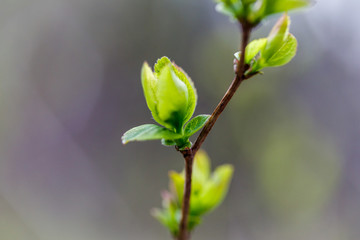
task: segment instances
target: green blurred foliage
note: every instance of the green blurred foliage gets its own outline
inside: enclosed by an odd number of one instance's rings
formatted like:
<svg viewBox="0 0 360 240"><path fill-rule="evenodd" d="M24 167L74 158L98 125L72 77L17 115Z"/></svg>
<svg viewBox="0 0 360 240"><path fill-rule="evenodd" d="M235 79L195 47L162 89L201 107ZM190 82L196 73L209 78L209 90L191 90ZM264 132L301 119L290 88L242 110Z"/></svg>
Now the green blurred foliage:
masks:
<svg viewBox="0 0 360 240"><path fill-rule="evenodd" d="M223 201L227 193L234 170L232 165L221 165L211 172L211 163L209 158L203 150L199 150L194 159L191 196L190 201L190 210L188 222L188 228L191 232L197 225L201 223L203 215L212 211ZM181 218L181 209L183 197L185 178L184 171L178 173L174 171L169 171L170 185L169 183L170 192L163 192L162 197L163 200L162 209L154 209L151 214L157 219L165 226L166 226L173 236L177 236L179 231L179 225Z"/></svg>
<svg viewBox="0 0 360 240"><path fill-rule="evenodd" d="M285 12L299 8L309 6L310 2L309 0L216 0L217 4L216 9L220 12L231 17L233 19L237 19L243 22L246 22L254 26L260 23L264 19L268 16L274 14L278 13Z"/></svg>
<svg viewBox="0 0 360 240"><path fill-rule="evenodd" d="M297 40L293 35L289 33L290 23L290 19L288 15L284 14L273 27L268 37L255 40L249 43L246 48L245 57L245 62L248 66L245 76L259 73L263 68L268 67L277 67L282 66L290 62L292 58L296 55L297 45ZM236 52L235 56L238 61L240 60L240 52Z"/></svg>

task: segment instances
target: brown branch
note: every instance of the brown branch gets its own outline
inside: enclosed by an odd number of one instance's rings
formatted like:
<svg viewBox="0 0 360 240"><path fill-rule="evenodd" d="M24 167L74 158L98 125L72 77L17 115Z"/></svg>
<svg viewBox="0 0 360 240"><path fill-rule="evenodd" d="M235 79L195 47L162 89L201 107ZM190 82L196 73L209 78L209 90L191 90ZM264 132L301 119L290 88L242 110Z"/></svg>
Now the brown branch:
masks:
<svg viewBox="0 0 360 240"><path fill-rule="evenodd" d="M185 184L183 201L182 210L182 218L180 224L179 235L178 239L181 240L185 240L189 239L189 233L187 229L188 218L190 205L191 190L192 174L193 163L194 157L193 153L191 149L187 149L180 152L184 155L183 156L185 161Z"/></svg>
<svg viewBox="0 0 360 240"><path fill-rule="evenodd" d="M245 69L245 50L249 40L250 34L252 27L246 24L241 24L243 33L242 37L242 41L240 51L241 49L241 55L240 60L238 63L236 71L236 75L232 83L227 91L215 109L202 130L195 143L192 148L193 155L195 155L208 135L218 118L226 107L229 102L242 82L247 78L243 76Z"/></svg>
<svg viewBox="0 0 360 240"><path fill-rule="evenodd" d="M241 23L242 31L242 40L240 49L241 51L241 57L236 69L236 75L232 83L222 99L215 109L202 130L195 143L191 149L187 149L180 151L182 153L185 160L185 184L183 201L182 208L182 217L179 228L179 233L178 240L188 240L190 237L189 232L187 229L188 218L190 206L192 171L194 157L197 151L198 151L214 125L216 121L223 111L231 99L242 82L250 77L244 76L245 68L245 50L248 43L252 27L252 26L245 23Z"/></svg>

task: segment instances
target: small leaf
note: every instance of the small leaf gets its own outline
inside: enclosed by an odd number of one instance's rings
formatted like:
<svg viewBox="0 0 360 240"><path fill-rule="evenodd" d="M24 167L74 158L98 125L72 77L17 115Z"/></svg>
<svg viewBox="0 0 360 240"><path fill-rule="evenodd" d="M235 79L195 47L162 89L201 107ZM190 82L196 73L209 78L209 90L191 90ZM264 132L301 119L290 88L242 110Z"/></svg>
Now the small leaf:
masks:
<svg viewBox="0 0 360 240"><path fill-rule="evenodd" d="M212 176L210 181L204 187L202 195L200 197L202 201L202 203L204 207L203 211L206 212L210 211L217 207L223 200L228 190L233 173L234 170L232 165L223 165L217 168L216 168Z"/></svg>
<svg viewBox="0 0 360 240"><path fill-rule="evenodd" d="M143 141L147 140L166 139L173 139L171 140L177 139L182 137L181 135L173 132L165 128L156 125L150 124L146 124L136 127L135 127L127 131L122 137L122 143L125 144L132 141Z"/></svg>
<svg viewBox="0 0 360 240"><path fill-rule="evenodd" d="M152 112L155 111L155 103L157 102L155 94L156 90L156 84L157 80L147 62L144 62L141 72L141 79L144 93L147 104L149 108Z"/></svg>
<svg viewBox="0 0 360 240"><path fill-rule="evenodd" d="M185 127L184 135L186 136L190 136L194 134L202 128L205 124L210 116L211 115L207 115L203 114L205 115L199 115L195 117L188 122Z"/></svg>
<svg viewBox="0 0 360 240"><path fill-rule="evenodd" d="M196 154L194 160L193 178L194 182L199 182L201 186L202 185L207 181L210 176L211 164L208 156L205 151L204 151L200 149Z"/></svg>
<svg viewBox="0 0 360 240"><path fill-rule="evenodd" d="M268 2L266 8L266 15L274 14L276 13L285 12L299 8L305 7L310 5L313 1L305 0L275 0L269 1L270 0L266 1Z"/></svg>
<svg viewBox="0 0 360 240"><path fill-rule="evenodd" d="M245 55L245 63L250 64L253 58L265 47L267 40L267 38L263 38L255 40L254 40L247 45Z"/></svg>
<svg viewBox="0 0 360 240"><path fill-rule="evenodd" d="M145 97L149 108L155 121L161 125L180 134L183 130L183 125L188 122L194 113L197 101L197 94L193 82L183 69L178 66L167 57L163 57L158 60L154 66L154 73L146 62L143 64L141 77Z"/></svg>
<svg viewBox="0 0 360 240"><path fill-rule="evenodd" d="M281 48L270 57L266 62L266 66L274 67L277 66L281 66L286 64L291 61L292 58L296 55L297 47L297 41L295 37L291 34L289 34L289 36L285 43L281 46Z"/></svg>
<svg viewBox="0 0 360 240"><path fill-rule="evenodd" d="M172 189L172 192L175 193L176 196L179 203L181 203L183 197L184 185L185 181L184 174L178 173L174 171L170 171L169 173L169 177L171 181L170 185Z"/></svg>
<svg viewBox="0 0 360 240"><path fill-rule="evenodd" d="M173 66L173 70L178 78L186 85L188 92L188 103L186 113L184 120L184 123L186 123L192 116L195 110L197 102L197 92L193 82L186 72L180 67L173 62L172 64Z"/></svg>
<svg viewBox="0 0 360 240"><path fill-rule="evenodd" d="M225 15L229 16L232 20L237 18L243 15L244 11L243 5L241 0L217 0L218 3L215 8L216 10L217 11Z"/></svg>
<svg viewBox="0 0 360 240"><path fill-rule="evenodd" d="M287 38L289 33L290 23L290 19L288 15L284 14L277 22L272 29L268 36L266 44L263 51L262 52L262 57L266 60L270 58L274 53L278 51L281 46L283 45Z"/></svg>
<svg viewBox="0 0 360 240"><path fill-rule="evenodd" d="M157 101L156 97L157 83L157 79L153 73L147 62L144 62L141 72L141 79L143 90L147 105L150 110L155 121L159 123L160 124L162 124L162 122L158 115L157 109L156 106Z"/></svg>
<svg viewBox="0 0 360 240"><path fill-rule="evenodd" d="M247 11L247 15L246 19L255 26L259 23L260 23L263 18L265 17L266 7L267 2L264 0L260 1L253 1L249 7L248 6L249 11Z"/></svg>
<svg viewBox="0 0 360 240"><path fill-rule="evenodd" d="M180 67L173 62L168 58L166 57L162 57L162 58L158 60L154 67L155 75L157 77L159 77L161 72L166 66L170 64L172 65L172 69L177 77L186 85L188 92L188 101L186 114L184 118L184 123L188 121L190 119L194 112L196 106L197 100L197 93L193 83L191 79L185 71Z"/></svg>
<svg viewBox="0 0 360 240"><path fill-rule="evenodd" d="M164 126L170 129L178 131L183 127L185 115L187 114L188 98L188 90L186 84L177 77L172 68L172 64L169 64L163 68L160 73L158 82L157 87L156 97L158 101L157 107L159 118L164 122Z"/></svg>
<svg viewBox="0 0 360 240"><path fill-rule="evenodd" d="M178 211L173 211L172 209L166 208L166 209L159 210L161 209L154 209L151 211L151 215L155 218L162 224L169 229L169 230L173 236L177 236L178 235L179 227L179 223L176 217Z"/></svg>

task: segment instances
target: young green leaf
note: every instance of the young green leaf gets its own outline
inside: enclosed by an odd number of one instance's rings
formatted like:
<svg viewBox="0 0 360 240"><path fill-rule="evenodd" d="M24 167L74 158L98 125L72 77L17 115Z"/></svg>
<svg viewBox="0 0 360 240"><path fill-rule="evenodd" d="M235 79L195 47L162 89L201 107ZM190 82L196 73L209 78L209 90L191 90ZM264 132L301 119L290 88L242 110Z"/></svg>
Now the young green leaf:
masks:
<svg viewBox="0 0 360 240"><path fill-rule="evenodd" d="M141 72L141 77L142 85L145 97L148 107L151 111L152 112L156 112L156 102L157 102L155 93L156 93L157 84L157 80L147 62L144 62Z"/></svg>
<svg viewBox="0 0 360 240"><path fill-rule="evenodd" d="M297 41L295 37L291 34L290 33L287 39L277 52L276 52L264 63L265 65L270 67L281 66L286 64L291 61L292 58L296 55L297 47Z"/></svg>
<svg viewBox="0 0 360 240"><path fill-rule="evenodd" d="M168 64L161 70L158 81L156 95L156 99L158 100L157 107L159 118L163 121L163 125L168 128L181 133L184 122L185 116L187 115L188 97L188 91L187 87L184 82L179 79L173 71L171 64Z"/></svg>
<svg viewBox="0 0 360 240"><path fill-rule="evenodd" d="M147 62L144 62L141 72L141 80L144 94L146 101L147 104L155 121L164 126L165 126L165 123L160 119L159 114L157 109L157 105L158 101L156 96L158 80L157 76L153 73Z"/></svg>
<svg viewBox="0 0 360 240"><path fill-rule="evenodd" d="M165 57L160 58L154 66L154 71L153 73L147 63L144 63L142 70L142 83L147 104L152 113L154 119L160 124L178 133L182 133L184 124L191 118L195 110L197 99L197 95L196 90L192 81L185 71Z"/></svg>
<svg viewBox="0 0 360 240"><path fill-rule="evenodd" d="M186 124L184 132L184 135L189 137L190 136L194 134L202 128L205 124L210 116L211 115L198 115L192 119Z"/></svg>
<svg viewBox="0 0 360 240"><path fill-rule="evenodd" d="M283 12L285 12L299 8L306 7L310 5L312 1L306 0L267 0L266 11L265 9L266 15L268 15Z"/></svg>
<svg viewBox="0 0 360 240"><path fill-rule="evenodd" d="M278 51L279 48L283 45L287 38L289 34L290 23L290 19L288 15L284 14L277 22L272 29L267 38L267 40L266 44L262 53L262 57L266 60L270 58L274 53Z"/></svg>
<svg viewBox="0 0 360 240"><path fill-rule="evenodd" d="M260 39L254 40L247 45L245 55L245 62L246 64L250 64L254 57L265 47L267 40L267 38L262 38Z"/></svg>
<svg viewBox="0 0 360 240"><path fill-rule="evenodd" d="M179 221L177 220L177 216L179 211L168 207L163 207L165 208L161 210L159 209L154 209L151 211L151 215L155 218L162 224L169 229L169 230L173 236L177 236L178 235L179 227Z"/></svg>
<svg viewBox="0 0 360 240"><path fill-rule="evenodd" d="M207 212L212 210L218 206L223 200L227 193L232 176L234 171L233 166L229 165L223 165L215 169L210 181L204 186L203 192L200 197L202 200L203 208L204 212Z"/></svg>
<svg viewBox="0 0 360 240"><path fill-rule="evenodd" d="M218 2L215 9L219 12L230 17L232 19L236 19L240 17L244 14L244 10L242 1L240 0L216 0L216 2Z"/></svg>
<svg viewBox="0 0 360 240"><path fill-rule="evenodd" d="M168 139L172 140L177 139L182 137L182 135L173 132L165 128L152 124L146 124L144 125L138 126L131 129L126 132L122 137L122 143L125 144L132 141L142 141L149 140L164 139Z"/></svg>
<svg viewBox="0 0 360 240"><path fill-rule="evenodd" d="M173 70L178 78L182 81L183 81L186 86L188 90L188 103L185 117L184 118L184 123L186 123L192 116L195 110L197 102L197 98L198 98L196 89L193 82L186 72L180 67L173 62L172 64L173 66Z"/></svg>
<svg viewBox="0 0 360 240"><path fill-rule="evenodd" d="M185 181L184 174L175 172L176 171L170 171L169 174L170 182L170 186L175 194L177 198L178 202L181 202L183 197L184 185Z"/></svg>
<svg viewBox="0 0 360 240"><path fill-rule="evenodd" d="M263 67L272 67L281 66L289 62L296 54L297 47L297 43L296 39L293 35L289 33L290 20L286 13L284 14L275 25L272 29L268 37L269 38L260 39L252 41L247 47L246 57L245 61L250 66L248 71L244 74L258 73Z"/></svg>
<svg viewBox="0 0 360 240"><path fill-rule="evenodd" d="M223 165L219 167L211 174L211 166L210 159L204 151L200 150L196 154L194 159L193 176L188 223L188 230L190 231L201 223L202 215L212 210L221 203L225 196L229 186L233 172L233 167L230 165ZM181 218L181 209L184 191L185 175L184 171L178 173L174 171L169 171L170 185L169 183L170 191L162 194L163 203L161 210L154 210L152 213L159 221L169 229L173 236L177 236L179 228L178 228Z"/></svg>
<svg viewBox="0 0 360 240"><path fill-rule="evenodd" d="M209 179L210 175L211 165L210 160L208 156L205 151L199 150L194 158L193 177L194 182L200 182L201 186L202 185Z"/></svg>

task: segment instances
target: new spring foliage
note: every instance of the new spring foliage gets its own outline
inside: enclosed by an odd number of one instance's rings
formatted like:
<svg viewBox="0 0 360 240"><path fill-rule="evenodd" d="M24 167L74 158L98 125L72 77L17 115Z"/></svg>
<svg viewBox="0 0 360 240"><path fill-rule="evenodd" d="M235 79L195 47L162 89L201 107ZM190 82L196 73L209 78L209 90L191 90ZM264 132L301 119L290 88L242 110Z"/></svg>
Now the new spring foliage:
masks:
<svg viewBox="0 0 360 240"><path fill-rule="evenodd" d="M296 9L308 6L312 2L308 0L216 0L217 4L216 9L220 12L231 17L232 19L236 19L242 22L255 26L261 22L265 18L270 15L278 13L285 12Z"/></svg>
<svg viewBox="0 0 360 240"><path fill-rule="evenodd" d="M292 58L296 55L297 47L297 41L295 37L289 32L290 24L290 19L288 15L284 14L277 22L269 34L267 38L263 38L255 40L248 44L246 48L245 57L245 62L248 66L248 69L245 73L245 75L257 73L261 70L266 67L276 67L284 65L291 61ZM235 53L235 57L239 60L240 52Z"/></svg>
<svg viewBox="0 0 360 240"><path fill-rule="evenodd" d="M227 164L219 166L212 173L210 159L204 151L201 150L195 155L194 164L192 186L190 205L190 210L188 224L188 228L191 232L197 225L201 223L202 217L216 208L222 202L226 195L230 184L233 173L233 166ZM183 199L184 185L185 181L184 170L180 173L173 171L169 171L170 184L169 182L170 191L166 191L162 193L163 204L162 209L155 209L152 211L152 215L168 228L172 235L176 237L179 231L179 225L181 217L181 208Z"/></svg>
<svg viewBox="0 0 360 240"><path fill-rule="evenodd" d="M189 137L201 129L208 119L208 115L200 115L189 121L195 110L197 99L197 94L193 83L189 76L179 67L174 63L170 61L167 57L163 57L157 61L154 67L154 72L145 61L143 65L141 73L141 81L147 105L150 110L154 120L162 126L151 124L147 124L136 127L126 132L122 137L123 143L134 141L139 141L161 139L164 145L177 145L179 148L190 147Z"/></svg>

